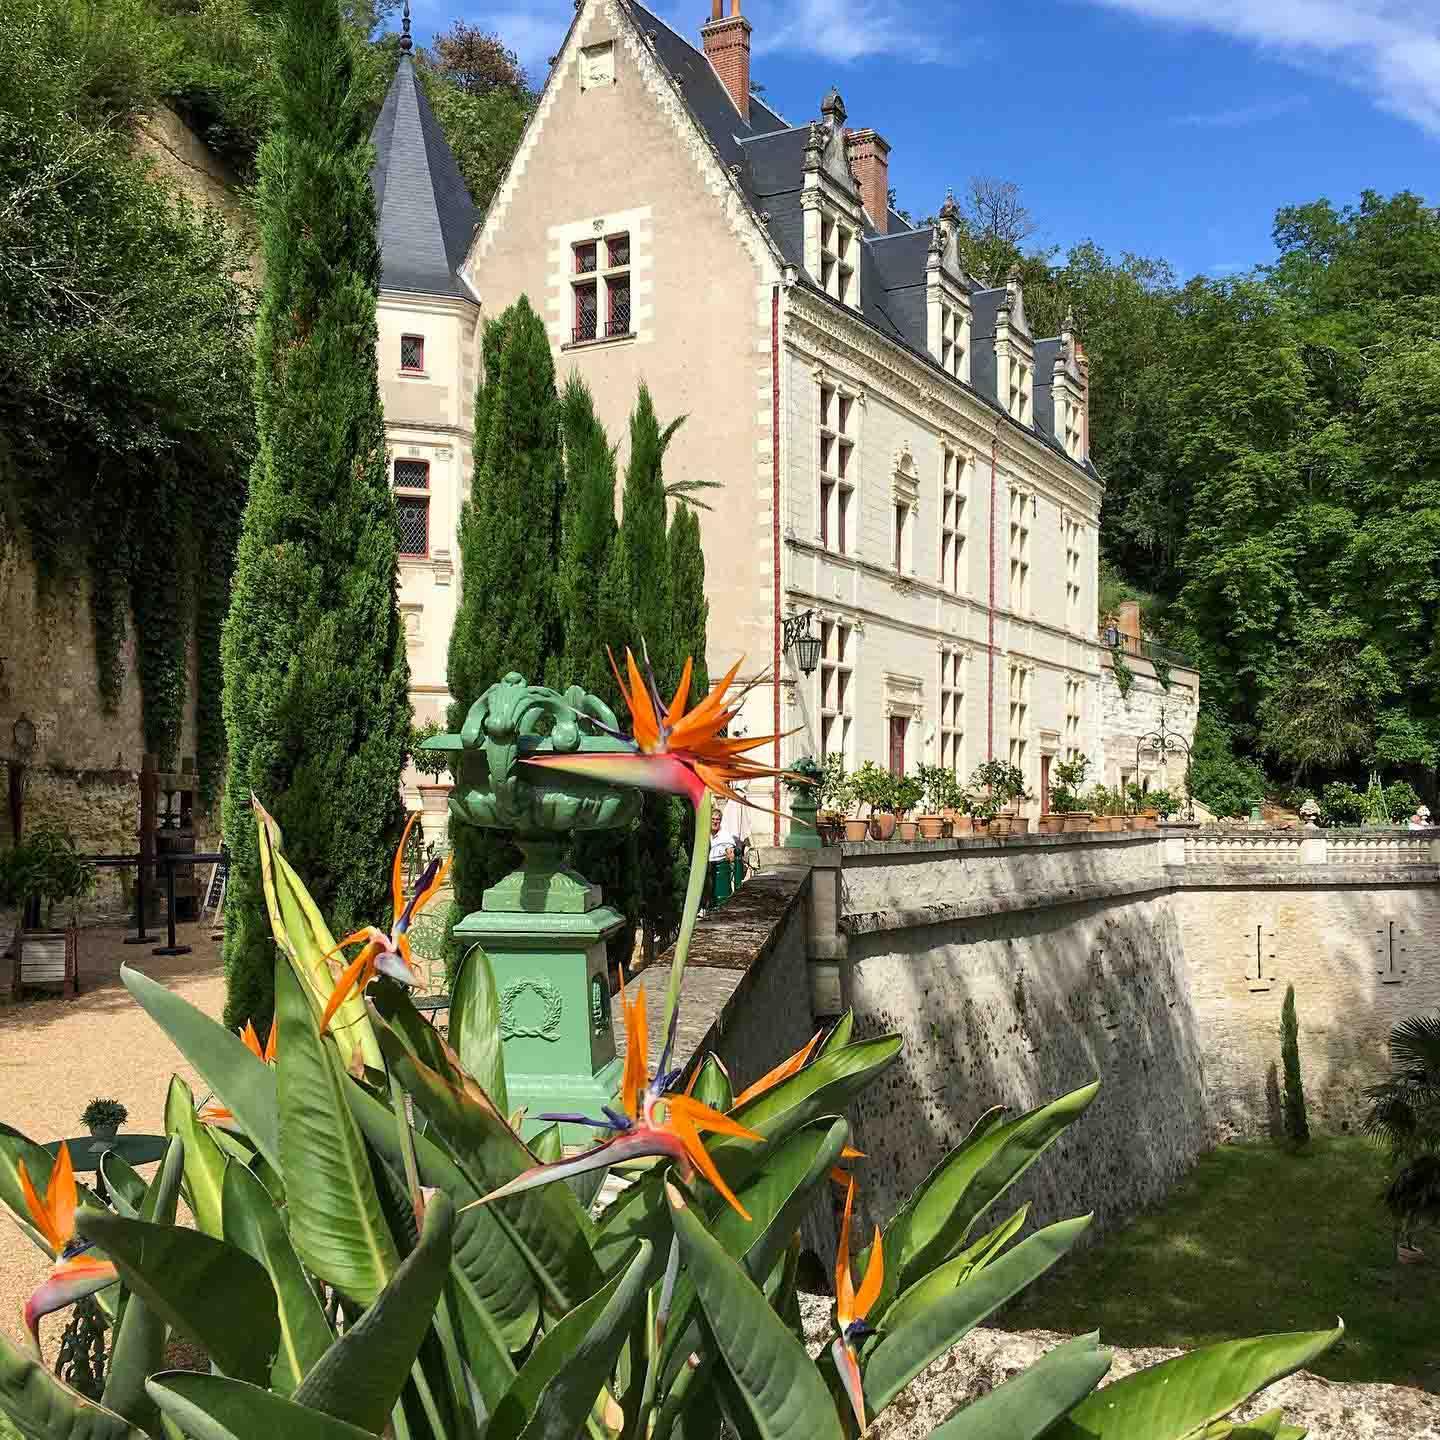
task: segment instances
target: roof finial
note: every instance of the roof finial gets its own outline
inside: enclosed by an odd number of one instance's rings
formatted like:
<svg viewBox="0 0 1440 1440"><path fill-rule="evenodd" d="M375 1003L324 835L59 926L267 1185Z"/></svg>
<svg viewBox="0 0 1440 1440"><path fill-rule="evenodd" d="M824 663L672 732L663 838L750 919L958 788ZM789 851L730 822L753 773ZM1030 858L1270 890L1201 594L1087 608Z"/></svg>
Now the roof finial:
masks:
<svg viewBox="0 0 1440 1440"><path fill-rule="evenodd" d="M400 41L400 49L402 54L410 54L413 48L413 41L411 35L411 14L409 0L404 0L402 11L402 33Z"/></svg>

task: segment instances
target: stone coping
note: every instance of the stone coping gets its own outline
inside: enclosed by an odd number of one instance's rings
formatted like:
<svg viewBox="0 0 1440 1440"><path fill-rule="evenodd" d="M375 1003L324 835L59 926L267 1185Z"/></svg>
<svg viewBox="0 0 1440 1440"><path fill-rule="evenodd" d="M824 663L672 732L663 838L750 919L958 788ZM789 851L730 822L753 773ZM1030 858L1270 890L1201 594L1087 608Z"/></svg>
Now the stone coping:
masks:
<svg viewBox="0 0 1440 1440"><path fill-rule="evenodd" d="M916 855L932 857L950 852L962 854L986 851L1063 848L1091 845L1134 845L1154 842L1169 833L1158 826L1153 831L1077 832L1066 834L1048 834L1032 833L1003 836L975 835L936 840L843 842L835 847L845 859L890 858L899 855Z"/></svg>
<svg viewBox="0 0 1440 1440"><path fill-rule="evenodd" d="M726 902L697 921L682 986L676 1052L672 1062L688 1071L714 1044L744 1001L756 974L773 951L790 917L803 898L810 873L808 864L787 864L765 871L748 881ZM666 991L674 951L673 947L627 977L627 985L645 984L650 1065L657 1063L664 1043L663 1027ZM626 1047L623 1029L616 1030L617 1052L623 1057Z"/></svg>

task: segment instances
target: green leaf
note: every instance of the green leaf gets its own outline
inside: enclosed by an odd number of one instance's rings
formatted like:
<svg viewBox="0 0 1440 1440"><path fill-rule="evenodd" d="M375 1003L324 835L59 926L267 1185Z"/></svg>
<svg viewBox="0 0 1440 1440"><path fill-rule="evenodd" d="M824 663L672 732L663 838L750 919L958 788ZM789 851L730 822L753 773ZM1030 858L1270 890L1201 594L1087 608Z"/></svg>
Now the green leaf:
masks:
<svg viewBox="0 0 1440 1440"><path fill-rule="evenodd" d="M891 1034L855 1043L821 1057L768 1091L754 1097L732 1112L734 1118L764 1136L762 1144L724 1135L706 1142L709 1153L732 1186L760 1168L773 1146L813 1119L845 1113L848 1103L898 1057L902 1044L900 1036Z"/></svg>
<svg viewBox="0 0 1440 1440"><path fill-rule="evenodd" d="M270 1386L285 1396L291 1394L330 1346L333 1336L318 1298L297 1257L276 1204L260 1180L242 1165L230 1164L224 1178L224 1209L225 1239L265 1267L276 1298L279 1341L269 1378Z"/></svg>
<svg viewBox="0 0 1440 1440"><path fill-rule="evenodd" d="M400 1262L394 1241L384 1221L364 1146L346 1097L353 1083L343 1071L335 1049L319 1037L317 1022L289 964L282 959L276 962L276 1022L280 1027L277 1057L282 1171L285 1178L291 1240L302 1263L356 1304L367 1305L374 1301Z"/></svg>
<svg viewBox="0 0 1440 1440"><path fill-rule="evenodd" d="M102 1399L104 1406L152 1434L158 1423L155 1406L144 1387L146 1378L162 1366L167 1336L166 1322L137 1293L128 1295L113 1341ZM162 1226L174 1225L184 1165L183 1142L172 1138L152 1183L142 1193L134 1219ZM106 1161L120 1158L114 1154L103 1157Z"/></svg>
<svg viewBox="0 0 1440 1440"><path fill-rule="evenodd" d="M171 1078L166 1100L165 1115L167 1135L181 1139L184 1149L185 1183L186 1196L198 1226L207 1234L218 1239L223 1235L223 1179L227 1160L204 1123L198 1119L193 1095L188 1085L177 1074Z"/></svg>
<svg viewBox="0 0 1440 1440"><path fill-rule="evenodd" d="M1028 1203L1023 1205L1006 1220L940 1267L913 1284L890 1305L876 1311L871 1320L875 1327L890 1330L902 1326L930 1305L950 1292L974 1270L983 1268L1023 1226L1030 1210ZM868 1246L860 1266L868 1263Z"/></svg>
<svg viewBox="0 0 1440 1440"><path fill-rule="evenodd" d="M989 1123L986 1115L916 1190L884 1231L888 1279L882 1300L929 1274L962 1247L977 1217L1026 1170L1090 1104L1100 1088L1099 1080L1002 1124Z"/></svg>
<svg viewBox="0 0 1440 1440"><path fill-rule="evenodd" d="M465 1174L484 1195L530 1169L536 1161L489 1099L459 1068L453 1053L447 1051L448 1077L435 1071L407 1051L388 1026L380 1031L380 1044L394 1072L445 1141ZM602 1278L591 1249L593 1228L570 1190L562 1184L551 1184L508 1197L491 1206L511 1239L520 1248L557 1307L569 1310L597 1289Z"/></svg>
<svg viewBox="0 0 1440 1440"><path fill-rule="evenodd" d="M854 1009L849 1009L838 1017L828 1031L823 1035L813 1058L817 1059L845 1047L850 1043L854 1024Z"/></svg>
<svg viewBox="0 0 1440 1440"><path fill-rule="evenodd" d="M867 1411L878 1415L920 1371L959 1342L969 1331L1048 1269L1069 1250L1089 1226L1092 1217L1086 1216L1056 1223L1035 1233L900 1327L890 1328L861 1356Z"/></svg>
<svg viewBox="0 0 1440 1440"><path fill-rule="evenodd" d="M672 1186L668 1191L674 1227L705 1316L725 1366L762 1440L844 1440L833 1400L803 1345L788 1329L744 1270L728 1255Z"/></svg>
<svg viewBox="0 0 1440 1440"><path fill-rule="evenodd" d="M86 1209L76 1214L79 1232L103 1248L115 1265L125 1285L163 1320L205 1348L216 1365L228 1375L265 1384L278 1343L279 1329L274 1292L264 1269L245 1252L193 1229L126 1219L106 1212Z"/></svg>
<svg viewBox="0 0 1440 1440"><path fill-rule="evenodd" d="M563 1157L563 1144L559 1125L552 1123L533 1136L530 1142L530 1147L536 1159L543 1163L556 1163Z"/></svg>
<svg viewBox="0 0 1440 1440"><path fill-rule="evenodd" d="M274 937L282 953L290 958L317 1023L332 993L334 982L325 956L335 954L335 939L309 892L281 853L282 837L278 823L256 802L255 807L257 823L257 841L264 891ZM363 996L357 988L341 1004L332 1023L336 1033L345 1037L347 1061L356 1046L366 1066L379 1071L383 1066Z"/></svg>
<svg viewBox="0 0 1440 1440"><path fill-rule="evenodd" d="M1258 1391L1313 1361L1340 1340L1344 1331L1343 1322L1333 1330L1270 1335L1218 1343L1163 1362L1118 1380L1080 1403L1054 1430L1047 1440L1123 1440L1142 1435L1147 1440L1184 1440L1202 1427L1225 1416Z"/></svg>
<svg viewBox="0 0 1440 1440"><path fill-rule="evenodd" d="M932 1433L931 1440L1036 1440L1050 1432L1050 1427L1093 1390L1110 1368L1112 1354L1098 1346L1098 1332L1076 1337L1051 1350L1026 1369L958 1412Z"/></svg>
<svg viewBox="0 0 1440 1440"><path fill-rule="evenodd" d="M545 1333L493 1414L485 1440L561 1440L580 1435L598 1396L614 1368L623 1345L644 1314L646 1275L653 1257L649 1245L642 1243L627 1269L607 1282L592 1296L563 1317Z"/></svg>
<svg viewBox="0 0 1440 1440"><path fill-rule="evenodd" d="M4 1330L0 1330L0 1413L24 1440L145 1440L145 1435L122 1417L85 1398L50 1374L41 1363L15 1348Z"/></svg>
<svg viewBox="0 0 1440 1440"><path fill-rule="evenodd" d="M509 1114L509 1104L502 1047L499 1000L492 967L482 946L475 944L464 955L452 989L449 1034L462 1066L491 1099L500 1113Z"/></svg>
<svg viewBox="0 0 1440 1440"><path fill-rule="evenodd" d="M296 1401L377 1434L383 1431L418 1354L449 1271L455 1212L448 1198L440 1192L428 1203L419 1244L403 1262L374 1303L331 1347L294 1393Z"/></svg>
<svg viewBox="0 0 1440 1440"><path fill-rule="evenodd" d="M722 1113L727 1112L733 1103L733 1090L730 1079L722 1063L716 1055L709 1053L702 1060L697 1077L691 1092L695 1099Z"/></svg>
<svg viewBox="0 0 1440 1440"><path fill-rule="evenodd" d="M482 1192L471 1182L442 1145L429 1135L414 1133L413 1139L421 1184L445 1191L456 1211L452 1266L458 1287L482 1311L503 1338L507 1350L523 1350L533 1335L540 1309L535 1280L521 1251L514 1246L490 1207L477 1205ZM357 1084L347 1088L349 1106L370 1146L395 1168L403 1164L392 1112Z"/></svg>
<svg viewBox="0 0 1440 1440"><path fill-rule="evenodd" d="M164 1371L151 1378L147 1387L161 1409L191 1440L254 1440L258 1437L271 1437L275 1440L372 1440L371 1433L300 1405L291 1399L259 1387L224 1377L181 1371Z"/></svg>
<svg viewBox="0 0 1440 1440"><path fill-rule="evenodd" d="M148 1188L145 1180L118 1152L113 1150L103 1153L100 1162L100 1172L109 1191L111 1202L117 1212L130 1218L137 1218Z"/></svg>
<svg viewBox="0 0 1440 1440"><path fill-rule="evenodd" d="M249 1140L273 1167L280 1167L278 1106L274 1070L251 1052L240 1038L185 1000L138 971L123 965L120 973L127 990L161 1028L225 1106L230 1109Z"/></svg>
<svg viewBox="0 0 1440 1440"><path fill-rule="evenodd" d="M672 959L664 1016L664 1035L670 1035L679 1001L684 972L703 893L708 867L710 818L714 799L707 787L696 805L689 874L679 933Z"/></svg>

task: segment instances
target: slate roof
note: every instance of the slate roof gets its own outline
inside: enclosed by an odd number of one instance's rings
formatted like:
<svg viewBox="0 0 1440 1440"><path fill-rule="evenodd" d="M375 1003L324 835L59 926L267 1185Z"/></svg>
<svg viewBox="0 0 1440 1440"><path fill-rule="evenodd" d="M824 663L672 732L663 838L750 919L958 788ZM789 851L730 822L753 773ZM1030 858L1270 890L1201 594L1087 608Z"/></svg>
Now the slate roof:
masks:
<svg viewBox="0 0 1440 1440"><path fill-rule="evenodd" d="M793 127L758 97L752 95L749 122L743 119L705 54L635 0L625 1L639 31L652 37L655 56L677 84L697 123L726 167L740 166L739 181L756 213L766 215L768 231L787 261L796 267L800 284L821 295L804 268L803 223L800 202L808 125ZM914 229L892 209L884 236L867 224L861 248L861 316L878 331L940 370L928 351L926 281L930 229ZM1004 289L982 289L972 281L971 389L1013 424L996 396L995 320ZM1052 369L1060 340L1036 342L1034 434L1068 460L1053 434ZM1083 468L1095 475L1088 460Z"/></svg>
<svg viewBox="0 0 1440 1440"><path fill-rule="evenodd" d="M371 176L376 200L383 288L439 296L470 297L458 274L480 216L417 77L412 57L403 54L371 135L377 153Z"/></svg>

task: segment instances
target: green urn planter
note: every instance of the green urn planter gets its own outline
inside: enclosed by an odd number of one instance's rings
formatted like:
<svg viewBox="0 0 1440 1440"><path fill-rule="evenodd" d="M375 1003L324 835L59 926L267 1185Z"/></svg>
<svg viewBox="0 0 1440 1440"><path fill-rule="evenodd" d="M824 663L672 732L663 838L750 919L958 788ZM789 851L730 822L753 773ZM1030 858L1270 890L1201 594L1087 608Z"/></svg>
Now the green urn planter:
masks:
<svg viewBox="0 0 1440 1440"><path fill-rule="evenodd" d="M588 726L587 718L614 729L617 718L599 699L574 686L564 693L529 684L513 671L485 692L472 707L459 734L435 736L425 748L450 752L455 781L448 806L452 822L511 832L524 858L521 866L485 892L481 909L466 916L454 929L462 953L476 942L484 947L496 976L510 1103L526 1109L525 1135L544 1128L537 1115L548 1112L599 1113L618 1093L621 1071L612 1024L605 941L624 924L622 915L603 903L600 889L569 866L566 856L576 833L624 828L639 815L640 792L522 764L524 757L551 752L585 753L625 751L630 747ZM565 1143L582 1144L594 1137L581 1126L565 1126Z"/></svg>
<svg viewBox="0 0 1440 1440"><path fill-rule="evenodd" d="M821 849L823 844L817 822L817 787L809 785L795 788L790 794L790 804L791 816L785 842L786 848L801 849Z"/></svg>

